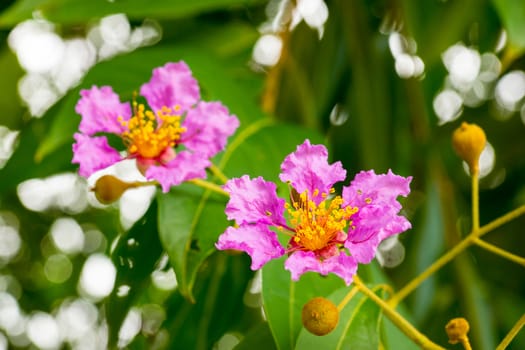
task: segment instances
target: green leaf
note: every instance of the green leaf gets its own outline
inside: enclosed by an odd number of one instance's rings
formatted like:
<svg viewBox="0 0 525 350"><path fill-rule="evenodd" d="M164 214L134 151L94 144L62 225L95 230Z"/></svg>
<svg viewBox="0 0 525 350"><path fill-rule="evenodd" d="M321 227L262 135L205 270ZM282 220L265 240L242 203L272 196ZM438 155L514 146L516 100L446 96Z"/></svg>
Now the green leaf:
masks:
<svg viewBox="0 0 525 350"><path fill-rule="evenodd" d="M282 350L295 348L296 339L302 327L301 320L301 313L303 305L314 297L321 296L327 296L335 290L344 286L344 282L338 277L332 274L325 276L310 272L303 275L297 283L291 280L290 272L284 269L284 258L268 262L262 270L262 286L263 304L268 322L278 348Z"/></svg>
<svg viewBox="0 0 525 350"><path fill-rule="evenodd" d="M330 333L324 336L317 336L312 334L303 328L301 331L297 341L296 349L306 350L311 349L345 349L376 350L379 346L379 328L381 317L381 312L380 307L368 298L360 294L356 294L348 303L340 313L339 322L336 328ZM351 287L345 287L337 290L328 297L335 305L341 302L351 289Z"/></svg>
<svg viewBox="0 0 525 350"><path fill-rule="evenodd" d="M277 349L274 341L272 335L271 331L267 322L262 322L246 333L246 334L243 338L234 348L234 350L251 350L256 349L275 350Z"/></svg>
<svg viewBox="0 0 525 350"><path fill-rule="evenodd" d="M508 39L513 47L521 51L525 49L525 2L521 0L492 0L492 1L502 20L508 35Z"/></svg>
<svg viewBox="0 0 525 350"><path fill-rule="evenodd" d="M115 344L118 339L118 332L125 317L130 308L145 291L151 280L151 274L162 252L162 248L160 244L157 232L157 203L153 202L143 218L137 221L131 229L126 234L122 234L111 256L114 263L117 268L117 275L114 289L106 304L110 346ZM124 296L118 296L120 286L129 286L129 292Z"/></svg>
<svg viewBox="0 0 525 350"><path fill-rule="evenodd" d="M157 198L159 203L159 232L163 247L167 252L176 275L180 293L190 300L194 301L192 290L198 270L203 261L215 251L215 243L219 234L223 232L227 226L227 221L224 212L226 198L216 195L190 184L185 184L175 188L172 192L165 194L159 194Z"/></svg>
<svg viewBox="0 0 525 350"><path fill-rule="evenodd" d="M101 0L84 1L79 0L18 0L0 16L0 27L11 27L24 20L32 18L35 11L39 12L42 17L54 22L71 24L88 21L97 18L116 13L124 13L132 19L152 18L163 19L181 18L224 8L231 9L235 7L240 8L262 3L262 0L195 0L191 1L179 0L158 0L154 1L138 0L113 1Z"/></svg>

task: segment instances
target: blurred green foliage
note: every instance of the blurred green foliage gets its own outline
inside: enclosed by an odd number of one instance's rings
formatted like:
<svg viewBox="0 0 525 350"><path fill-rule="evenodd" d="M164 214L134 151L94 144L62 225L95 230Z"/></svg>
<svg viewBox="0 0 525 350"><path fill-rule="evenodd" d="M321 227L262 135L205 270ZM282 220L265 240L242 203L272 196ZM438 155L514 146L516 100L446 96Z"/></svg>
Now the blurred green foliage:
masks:
<svg viewBox="0 0 525 350"><path fill-rule="evenodd" d="M399 237L407 250L404 263L393 269L381 269L377 263L359 269L360 276L369 284L389 283L397 290L455 244L470 228L470 181L449 143L451 132L462 120L482 125L496 154L494 169L481 180L480 215L482 225L525 203L525 126L517 111L503 118L492 93L477 107L465 107L459 120L440 126L432 102L444 85L447 72L441 59L445 49L459 42L482 52L495 52L502 30L507 31L507 47L495 53L503 63L501 75L525 68L525 5L521 0L395 1L326 0L330 13L322 38L303 22L284 36L283 58L275 67L256 71L251 60L252 48L259 36L257 28L265 19L266 0L237 0L151 1L11 0L0 3L0 124L20 132L15 152L0 172L0 212L16 215L23 248L8 264L0 260L0 290L13 294L26 314L39 310L55 314L63 301L78 295L77 283L85 258L94 251L110 255L117 269L114 292L102 301L95 300L101 322L107 320L109 348L118 344L120 326L131 307L142 308L143 327L127 348L178 349L222 349L217 343L227 332L240 337L239 349L306 348L314 344L297 317L304 302L317 294L340 300L347 290L339 280L308 274L294 284L278 260L263 270L263 296L249 292L254 274L249 268L249 257L214 251L214 242L228 225L223 210L225 199L189 184L174 189L168 194L158 193L147 212L128 230L119 223L119 209L91 207L78 214L54 208L39 213L23 206L16 192L21 181L73 171L71 144L81 118L73 111L81 89L95 85L110 85L127 101L150 76L153 68L170 61L185 60L198 78L205 100L221 100L242 122L226 151L214 160L229 178L246 174L276 181L281 160L306 138L330 146L332 160L341 160L350 174L366 168L381 172L391 169L404 176L413 175L412 193L404 202L404 212L414 227ZM18 23L35 16L54 22L63 38L83 37L96 20L113 13L125 13L134 26L151 19L163 32L159 42L96 64L83 79L40 118L32 118L16 92L18 81L24 73L6 41L10 32ZM525 311L523 268L474 246L428 280L402 305L403 313L429 338L444 346L448 343L443 327L452 317L463 316L471 321L471 341L475 349L493 349ZM332 340L315 339L323 344L375 348L380 341L388 350L414 346L381 315L375 304L357 297L340 316L348 329L334 334ZM48 256L59 249L50 244L49 229L55 218L71 216L83 227L95 227L104 235L106 243L69 257L74 270L64 283L51 283L42 270ZM395 30L416 41L418 55L425 64L424 76L402 80L396 73L387 35ZM487 241L521 256L525 256L523 216L487 236ZM179 287L164 291L152 283L151 274L155 269L164 271L173 266ZM161 310L156 325L148 328L147 309L152 305ZM335 105L349 117L339 126L329 119ZM380 329L381 337L363 341L361 330ZM525 349L525 333L520 333L508 349ZM9 348L25 348L28 342L14 340ZM129 286L129 293L122 295L119 286ZM168 254L170 265L159 264ZM259 311L263 301L266 317Z"/></svg>

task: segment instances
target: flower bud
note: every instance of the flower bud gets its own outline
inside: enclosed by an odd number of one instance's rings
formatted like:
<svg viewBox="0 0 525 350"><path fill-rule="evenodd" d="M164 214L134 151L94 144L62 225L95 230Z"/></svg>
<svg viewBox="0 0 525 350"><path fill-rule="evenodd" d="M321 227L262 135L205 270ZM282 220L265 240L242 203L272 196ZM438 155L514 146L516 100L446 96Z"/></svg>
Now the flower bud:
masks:
<svg viewBox="0 0 525 350"><path fill-rule="evenodd" d="M463 122L460 127L455 130L452 137L452 144L455 151L464 161L466 161L470 169L471 174L479 172L479 157L486 144L486 136L482 128L475 124L471 124Z"/></svg>
<svg viewBox="0 0 525 350"><path fill-rule="evenodd" d="M137 187L137 183L131 183L125 182L111 175L104 175L99 178L96 182L94 187L90 190L94 192L94 194L98 201L103 204L110 204L119 199L122 195L127 189Z"/></svg>
<svg viewBox="0 0 525 350"><path fill-rule="evenodd" d="M470 328L468 321L464 318L454 318L448 322L445 328L447 334L449 338L449 343L452 344L462 343L469 340L467 334Z"/></svg>
<svg viewBox="0 0 525 350"><path fill-rule="evenodd" d="M339 312L336 306L330 301L321 297L315 297L303 306L302 313L302 322L304 327L311 333L320 336L325 335L334 330L338 323L339 317Z"/></svg>

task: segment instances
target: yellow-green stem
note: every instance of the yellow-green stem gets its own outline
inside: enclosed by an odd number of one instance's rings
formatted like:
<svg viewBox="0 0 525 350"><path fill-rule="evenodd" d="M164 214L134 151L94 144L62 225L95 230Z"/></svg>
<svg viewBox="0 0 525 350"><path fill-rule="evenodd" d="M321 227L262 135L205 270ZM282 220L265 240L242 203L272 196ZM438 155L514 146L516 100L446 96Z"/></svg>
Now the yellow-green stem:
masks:
<svg viewBox="0 0 525 350"><path fill-rule="evenodd" d="M497 347L496 350L503 350L507 348L507 347L525 324L525 314L523 314L521 318L520 318L501 342Z"/></svg>
<svg viewBox="0 0 525 350"><path fill-rule="evenodd" d="M525 258L519 256L509 252L503 249L475 237L474 242L475 244L484 249L502 257L509 260L514 262L523 266L525 266Z"/></svg>
<svg viewBox="0 0 525 350"><path fill-rule="evenodd" d="M229 196L228 192L224 191L219 185L200 179L195 179L187 181L193 184L203 188L208 189L215 192L225 196L230 197Z"/></svg>
<svg viewBox="0 0 525 350"><path fill-rule="evenodd" d="M472 348L469 341L468 337L465 337L461 342L461 343L463 346L465 350L472 350Z"/></svg>
<svg viewBox="0 0 525 350"><path fill-rule="evenodd" d="M472 185L472 230L474 234L478 234L479 228L479 170L475 169L471 175Z"/></svg>
<svg viewBox="0 0 525 350"><path fill-rule="evenodd" d="M522 215L525 214L525 204L494 220L488 224L480 228L478 234L478 238L489 232Z"/></svg>
<svg viewBox="0 0 525 350"><path fill-rule="evenodd" d="M469 235L437 260L424 271L419 275L414 278L408 283L389 299L388 303L393 307L397 306L401 301L413 291L425 280L437 271L442 267L453 259L460 253L472 244L472 237L473 236Z"/></svg>
<svg viewBox="0 0 525 350"><path fill-rule="evenodd" d="M423 334L421 333L401 315L386 302L369 289L360 279L357 275L354 278L354 283L357 288L380 307L385 315L409 338L423 349L434 350L442 350L444 348L434 343Z"/></svg>
<svg viewBox="0 0 525 350"><path fill-rule="evenodd" d="M154 180L153 181L149 181L145 182L137 181L130 183L130 188L144 187L147 186L155 186L159 185L159 182Z"/></svg>
<svg viewBox="0 0 525 350"><path fill-rule="evenodd" d="M221 182L226 183L229 179L222 171L220 168L213 164L208 168L211 170L211 171Z"/></svg>
<svg viewBox="0 0 525 350"><path fill-rule="evenodd" d="M480 237L485 234L524 214L525 214L525 204L504 215L494 220L488 224L480 228L477 232L476 236L474 236L474 231L469 234L466 238L461 241L454 247L437 260L423 272L408 283L389 299L389 304L394 307L413 291L425 280L442 267L454 258L460 253L472 244L474 243L476 237Z"/></svg>
<svg viewBox="0 0 525 350"><path fill-rule="evenodd" d="M337 308L339 312L341 312L347 304L353 297L359 291L358 288L354 287L349 292L338 305Z"/></svg>

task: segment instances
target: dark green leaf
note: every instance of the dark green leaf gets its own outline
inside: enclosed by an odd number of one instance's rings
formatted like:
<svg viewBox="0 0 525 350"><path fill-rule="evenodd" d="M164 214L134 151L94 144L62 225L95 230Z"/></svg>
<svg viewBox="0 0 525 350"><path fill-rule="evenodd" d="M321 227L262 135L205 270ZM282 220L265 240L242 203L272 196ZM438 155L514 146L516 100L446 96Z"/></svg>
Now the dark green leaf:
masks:
<svg viewBox="0 0 525 350"><path fill-rule="evenodd" d="M160 244L157 232L157 203L153 202L143 218L136 222L126 235L124 232L119 239L117 245L112 253L112 259L117 269L117 275L114 289L110 297L106 303L106 316L108 321L110 345L115 345L120 327L129 309L144 292L151 281L151 274L162 252L162 248ZM120 286L129 286L129 292L124 296L118 296Z"/></svg>

